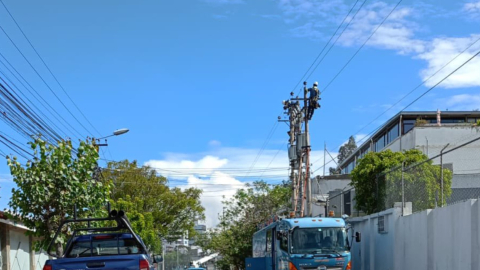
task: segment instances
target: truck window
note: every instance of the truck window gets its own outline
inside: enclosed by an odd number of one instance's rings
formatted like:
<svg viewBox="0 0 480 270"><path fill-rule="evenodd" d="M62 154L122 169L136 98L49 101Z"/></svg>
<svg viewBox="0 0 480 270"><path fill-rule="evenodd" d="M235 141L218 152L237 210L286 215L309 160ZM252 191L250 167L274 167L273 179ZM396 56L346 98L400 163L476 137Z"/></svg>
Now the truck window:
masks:
<svg viewBox="0 0 480 270"><path fill-rule="evenodd" d="M271 253L272 247L272 230L270 229L271 230L267 230L266 243L266 253L269 254Z"/></svg>
<svg viewBox="0 0 480 270"><path fill-rule="evenodd" d="M288 233L283 233L280 240L280 248L285 251L288 252Z"/></svg>
<svg viewBox="0 0 480 270"><path fill-rule="evenodd" d="M299 228L294 230L292 237L292 242L291 253L298 254L320 254L332 252L336 252L343 251L347 250L346 242L345 240L347 236L344 228Z"/></svg>
<svg viewBox="0 0 480 270"><path fill-rule="evenodd" d="M114 235L109 236L93 236L86 239L80 239L74 242L71 248L66 257L82 257L99 256L103 256L123 254L137 254L141 253L141 247L136 244L134 238L119 238Z"/></svg>

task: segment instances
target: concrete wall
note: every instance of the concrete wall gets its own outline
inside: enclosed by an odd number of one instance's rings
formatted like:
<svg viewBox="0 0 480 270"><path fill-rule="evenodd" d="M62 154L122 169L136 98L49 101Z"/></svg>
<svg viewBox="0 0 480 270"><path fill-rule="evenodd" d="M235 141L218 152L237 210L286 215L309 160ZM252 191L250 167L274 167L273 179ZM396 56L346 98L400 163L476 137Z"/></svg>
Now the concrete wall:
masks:
<svg viewBox="0 0 480 270"><path fill-rule="evenodd" d="M30 261L30 244L29 237L25 235L25 231L11 229L9 233L10 239L10 270L31 270Z"/></svg>
<svg viewBox="0 0 480 270"><path fill-rule="evenodd" d="M0 218L0 231L1 261L1 270L41 270L48 257L45 252L36 252L32 249L33 243L32 237L25 235L28 229L22 225L5 219Z"/></svg>
<svg viewBox="0 0 480 270"><path fill-rule="evenodd" d="M451 144L446 150L450 149L463 143L480 136L480 127L462 126L451 126L453 127L444 126L440 127L432 126L427 127L416 127L413 131L415 134L415 143L414 147L423 151L426 155L428 147L428 156L431 157L440 154L441 149L449 143ZM461 148L446 154L443 157L443 163L453 163L453 172L456 174L465 174L480 173L480 141L477 141ZM440 157L433 160L435 164L440 164Z"/></svg>
<svg viewBox="0 0 480 270"><path fill-rule="evenodd" d="M476 200L470 200L440 208L427 210L413 214L401 216L401 206L380 213L360 218L351 219L352 232L362 232L362 243L353 243L352 250L352 265L355 270L391 269L442 270L459 269L480 270L480 202ZM388 231L382 234L378 232L378 217L383 215L388 218Z"/></svg>

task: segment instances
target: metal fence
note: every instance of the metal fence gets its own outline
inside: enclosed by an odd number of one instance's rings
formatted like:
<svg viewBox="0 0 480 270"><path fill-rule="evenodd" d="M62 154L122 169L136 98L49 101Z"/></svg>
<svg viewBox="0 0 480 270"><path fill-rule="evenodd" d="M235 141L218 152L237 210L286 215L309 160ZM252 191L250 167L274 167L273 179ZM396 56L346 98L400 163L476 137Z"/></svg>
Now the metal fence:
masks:
<svg viewBox="0 0 480 270"><path fill-rule="evenodd" d="M444 168L440 166L432 166L427 163L421 165L412 167L405 167L401 166L380 176L377 182L378 188L379 204L384 206L382 210L392 208L395 202L412 202L412 211L414 212L441 207L470 199L475 199L480 198L480 174L471 175L478 184L468 187L462 187L458 183L454 184L454 181L459 181L450 169Z"/></svg>

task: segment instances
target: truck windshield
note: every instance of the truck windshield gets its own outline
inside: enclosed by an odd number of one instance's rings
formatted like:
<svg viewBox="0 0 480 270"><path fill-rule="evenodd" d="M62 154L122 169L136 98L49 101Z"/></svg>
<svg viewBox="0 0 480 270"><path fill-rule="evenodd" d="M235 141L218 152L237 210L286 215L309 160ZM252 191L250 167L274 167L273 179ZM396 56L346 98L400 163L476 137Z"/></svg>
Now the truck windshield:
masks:
<svg viewBox="0 0 480 270"><path fill-rule="evenodd" d="M339 252L347 250L346 239L347 235L344 228L337 228L334 227L330 228L298 228L293 231L290 243L291 248L290 252L293 254L327 254Z"/></svg>

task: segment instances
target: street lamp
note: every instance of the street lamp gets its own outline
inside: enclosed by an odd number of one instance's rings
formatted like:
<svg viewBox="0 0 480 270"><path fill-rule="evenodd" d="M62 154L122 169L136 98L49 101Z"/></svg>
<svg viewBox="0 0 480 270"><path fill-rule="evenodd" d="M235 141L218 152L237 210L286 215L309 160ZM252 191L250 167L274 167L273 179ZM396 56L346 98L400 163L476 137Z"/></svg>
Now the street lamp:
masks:
<svg viewBox="0 0 480 270"><path fill-rule="evenodd" d="M98 141L102 139L103 139L114 136L118 136L126 133L130 131L128 130L130 129L124 128L116 130L113 133L113 134L103 137L96 139ZM97 144L97 146L108 146L108 144L106 143L102 144Z"/></svg>

